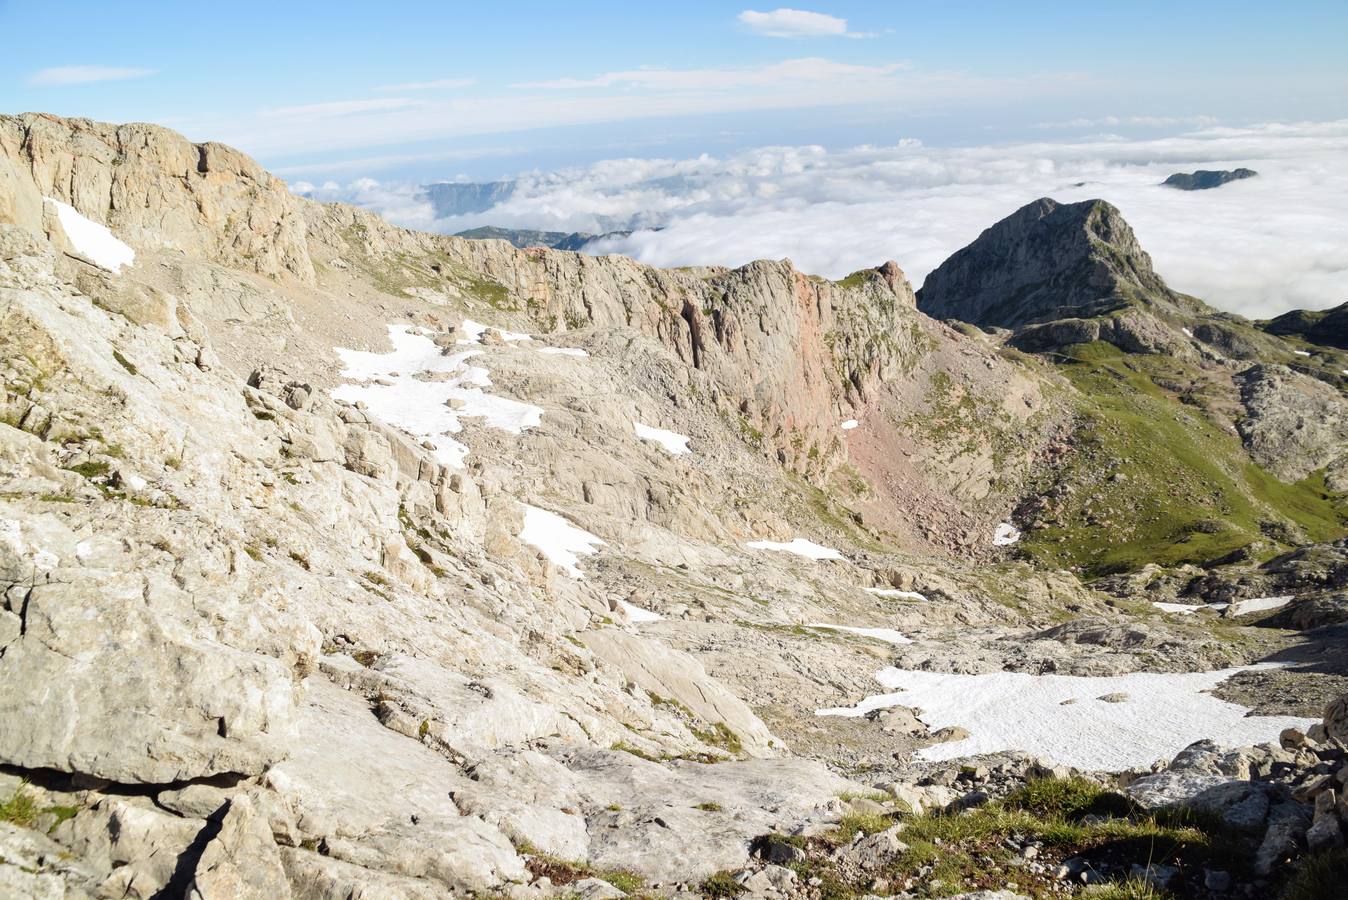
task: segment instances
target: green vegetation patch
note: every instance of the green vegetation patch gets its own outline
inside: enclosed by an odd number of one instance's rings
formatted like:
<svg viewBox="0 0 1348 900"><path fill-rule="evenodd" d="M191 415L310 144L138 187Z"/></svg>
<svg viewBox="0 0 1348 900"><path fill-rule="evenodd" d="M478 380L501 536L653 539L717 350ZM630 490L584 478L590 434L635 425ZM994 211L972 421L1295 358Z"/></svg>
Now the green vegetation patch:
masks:
<svg viewBox="0 0 1348 900"><path fill-rule="evenodd" d="M819 896L833 900L868 895L877 874L895 891L909 891L925 898L979 890L999 890L1013 880L1019 893L1035 896L1057 895L1064 884L1053 876L1057 863L1079 856L1097 870L1129 874L1133 865L1177 865L1188 872L1210 867L1230 871L1235 878L1252 877L1250 837L1229 833L1214 822L1191 816L1146 814L1120 793L1081 778L1037 780L1000 800L959 812L871 814L850 814L835 832L815 838L768 834L754 842L758 852L783 843L801 852L789 865L804 882L817 877ZM899 839L908 847L883 870L862 875L838 868L835 851L861 834L874 834L899 824L903 826ZM1163 897L1154 888L1128 874L1120 874L1117 881L1091 887L1089 896L1128 900ZM1015 846L1037 845L1045 870L1037 873L1017 863ZM1332 875L1315 877L1333 885Z"/></svg>
<svg viewBox="0 0 1348 900"><path fill-rule="evenodd" d="M646 887L645 879L636 873L622 869L600 869L581 861L566 860L543 852L521 840L515 847L522 857L533 879L548 877L554 885L568 885L589 878L597 878L607 882L627 894L640 894Z"/></svg>
<svg viewBox="0 0 1348 900"><path fill-rule="evenodd" d="M0 804L0 820L24 828L32 828L41 812L34 795L27 789L25 785L21 784L9 799Z"/></svg>

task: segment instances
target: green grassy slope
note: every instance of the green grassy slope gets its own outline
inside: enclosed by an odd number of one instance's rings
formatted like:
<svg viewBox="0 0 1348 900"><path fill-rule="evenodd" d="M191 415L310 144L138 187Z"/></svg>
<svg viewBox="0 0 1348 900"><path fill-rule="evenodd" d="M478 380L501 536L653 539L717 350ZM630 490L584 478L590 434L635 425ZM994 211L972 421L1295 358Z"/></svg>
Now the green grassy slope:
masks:
<svg viewBox="0 0 1348 900"><path fill-rule="evenodd" d="M1203 408L1223 405L1222 383L1189 363L1165 356L1127 354L1105 343L1069 346L1058 359L1059 369L1079 391L1081 426L1073 437L1074 451L1048 488L1048 502L1021 544L1024 551L1048 565L1074 568L1087 577L1136 569L1149 562L1165 565L1206 562L1247 547L1252 556L1269 556L1291 540L1333 540L1348 532L1348 498L1327 491L1321 472L1293 485L1281 482L1249 461L1237 436Z"/></svg>

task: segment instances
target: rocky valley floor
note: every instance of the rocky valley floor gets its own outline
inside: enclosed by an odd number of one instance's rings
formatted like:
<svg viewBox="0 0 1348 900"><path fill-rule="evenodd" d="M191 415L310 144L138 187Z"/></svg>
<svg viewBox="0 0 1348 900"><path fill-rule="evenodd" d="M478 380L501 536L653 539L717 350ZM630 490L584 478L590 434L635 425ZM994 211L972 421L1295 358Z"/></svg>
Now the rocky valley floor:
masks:
<svg viewBox="0 0 1348 900"><path fill-rule="evenodd" d="M240 153L152 127L0 116L0 897L953 896L1317 897L1345 879L1348 571L1339 478L1342 351L1249 336L1261 363L1158 313L1137 328L1178 342L1165 356L1080 340L1058 358L1018 347L1007 333L931 319L893 262L832 283L780 263L662 271L627 260L405 232L357 209L302 200ZM1302 428L1281 416L1290 396L1303 397ZM1156 446L1180 468L1152 464Z"/></svg>

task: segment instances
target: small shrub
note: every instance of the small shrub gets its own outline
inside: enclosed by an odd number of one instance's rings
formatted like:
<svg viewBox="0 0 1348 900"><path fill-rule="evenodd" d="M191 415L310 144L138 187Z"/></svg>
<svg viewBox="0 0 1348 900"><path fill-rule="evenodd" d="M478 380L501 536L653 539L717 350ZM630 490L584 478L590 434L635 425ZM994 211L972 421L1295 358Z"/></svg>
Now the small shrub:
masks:
<svg viewBox="0 0 1348 900"><path fill-rule="evenodd" d="M847 813L841 820L837 839L843 843L849 842L858 834L868 835L883 831L890 827L894 824L894 820L886 815L874 813Z"/></svg>
<svg viewBox="0 0 1348 900"><path fill-rule="evenodd" d="M731 873L723 871L715 873L704 880L699 887L704 897L717 898L735 897L747 890L743 885L736 881Z"/></svg>
<svg viewBox="0 0 1348 900"><path fill-rule="evenodd" d="M743 751L742 742L738 736L722 722L711 723L709 730L691 729L692 733L700 740L707 744L720 748L733 755L740 755Z"/></svg>
<svg viewBox="0 0 1348 900"><path fill-rule="evenodd" d="M723 811L723 807L719 803L712 801L697 803L693 808L700 810L710 812L719 812Z"/></svg>
<svg viewBox="0 0 1348 900"><path fill-rule="evenodd" d="M1003 804L1010 809L1020 809L1042 818L1057 817L1076 820L1088 814L1127 815L1132 811L1131 803L1124 797L1083 778L1074 777L1065 779L1047 778L1033 780L1007 797Z"/></svg>
<svg viewBox="0 0 1348 900"><path fill-rule="evenodd" d="M615 751L624 752L642 759L649 761L656 762L660 761L659 757L649 753L636 746L623 741L618 741L612 745L610 749Z"/></svg>
<svg viewBox="0 0 1348 900"><path fill-rule="evenodd" d="M110 467L108 463L100 460L91 460L69 467L69 470L85 478L90 480L104 476L109 472Z"/></svg>
<svg viewBox="0 0 1348 900"><path fill-rule="evenodd" d="M35 823L40 811L33 795L27 790L26 783L21 783L12 796L0 806L0 821L7 822L23 828L31 828Z"/></svg>

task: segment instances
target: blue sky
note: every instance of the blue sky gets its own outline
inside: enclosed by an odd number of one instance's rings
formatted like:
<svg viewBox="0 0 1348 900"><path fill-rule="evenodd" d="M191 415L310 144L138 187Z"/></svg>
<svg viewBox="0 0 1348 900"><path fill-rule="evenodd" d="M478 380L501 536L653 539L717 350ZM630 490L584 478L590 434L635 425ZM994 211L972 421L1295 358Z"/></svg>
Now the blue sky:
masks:
<svg viewBox="0 0 1348 900"><path fill-rule="evenodd" d="M1272 120L1326 120L1348 116L1348 3L1330 2L1004 2L901 0L883 3L798 3L784 12L772 3L399 3L180 3L0 2L0 31L9 37L0 65L0 111L46 111L113 121L155 121L194 138L238 145L287 177L491 177L621 156L685 156L780 143L839 147L916 137L931 145L991 143L1099 131L1142 133L1210 120L1236 125Z"/></svg>

